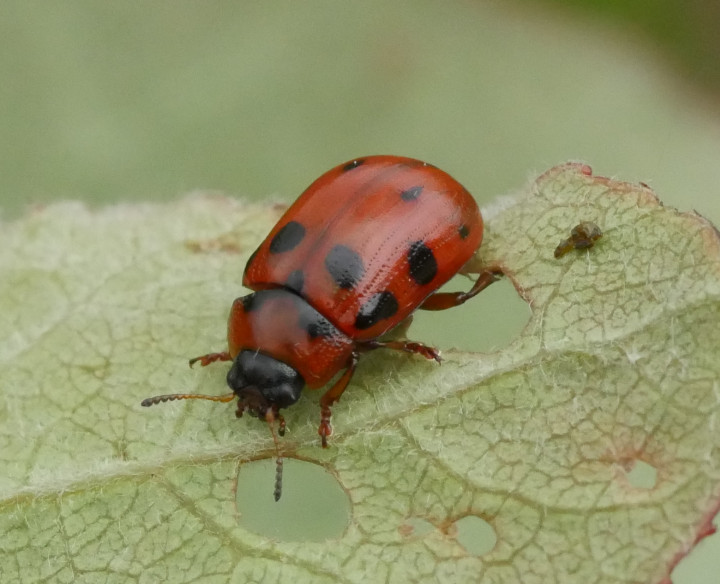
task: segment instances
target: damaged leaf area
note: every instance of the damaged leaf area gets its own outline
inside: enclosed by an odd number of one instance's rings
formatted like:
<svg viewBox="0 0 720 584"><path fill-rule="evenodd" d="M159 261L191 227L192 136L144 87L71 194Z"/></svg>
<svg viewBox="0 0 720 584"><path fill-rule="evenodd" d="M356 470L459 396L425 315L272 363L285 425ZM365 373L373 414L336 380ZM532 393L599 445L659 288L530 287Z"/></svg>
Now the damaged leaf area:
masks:
<svg viewBox="0 0 720 584"><path fill-rule="evenodd" d="M138 405L145 396L168 393L225 393L226 363L190 371L186 358L223 348L226 313L240 289L243 264L280 215L278 208L252 206L221 197L192 197L173 205L119 206L93 212L73 203L48 206L2 228L0 239L0 582L395 582L668 583L673 566L711 529L720 501L720 435L715 427L720 394L720 240L713 226L698 215L665 208L649 188L593 176L588 166L569 164L549 170L517 197L500 202L486 213L486 238L475 264L500 266L533 312L525 329L510 345L492 354L446 351L441 368L411 356L374 353L363 360L350 388L334 409L331 449L317 446L317 393L310 392L286 413L289 430L282 443L287 460L323 468L348 499L347 524L328 540L272 538L245 527L237 500L248 461L275 458L268 427L253 419L236 420L229 405L184 402L146 410ZM583 222L598 226L603 235L556 258L554 251ZM474 547L461 536L468 521L478 521L493 534L492 545ZM271 498L271 475L257 498ZM636 469L649 471L650 480L635 480ZM265 522L280 521L269 511Z"/></svg>

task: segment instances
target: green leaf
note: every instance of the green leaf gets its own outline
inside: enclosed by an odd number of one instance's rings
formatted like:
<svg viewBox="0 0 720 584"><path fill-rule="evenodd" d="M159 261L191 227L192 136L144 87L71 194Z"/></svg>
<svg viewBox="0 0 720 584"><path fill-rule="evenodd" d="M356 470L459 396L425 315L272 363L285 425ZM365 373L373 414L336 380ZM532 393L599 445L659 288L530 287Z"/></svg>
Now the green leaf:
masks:
<svg viewBox="0 0 720 584"><path fill-rule="evenodd" d="M3 228L0 241L0 346L2 399L0 403L0 582L370 582L659 582L709 529L720 502L720 453L715 423L720 393L720 242L716 229L700 216L663 207L649 188L592 176L588 167L570 163L547 171L520 196L502 201L486 213L487 233L477 264L500 265L533 311L527 327L508 347L491 354L447 351L441 368L412 356L374 353L366 357L350 389L335 407L331 449L317 446L317 392L287 411L288 433L281 442L291 467L325 468L344 494L336 501L307 492L293 502L292 474L286 473L286 499L262 512L270 527L281 526L284 506L309 507L319 517L347 504L349 515L326 542L299 535L261 536L244 523L249 496L242 494L249 461L275 458L267 426L252 419L235 420L230 407L209 403L180 402L146 410L138 405L145 396L176 392L225 393L224 364L189 371L186 358L222 348L226 314L239 288L244 261L279 215L280 208L252 206L220 197L192 197L173 205L119 206L93 212L77 204L53 204ZM594 247L553 258L555 247L583 220L596 223L604 233ZM481 551L464 535L468 524L492 529L496 543ZM264 484L254 497L271 500L271 464ZM633 467L654 471L648 481L635 481Z"/></svg>

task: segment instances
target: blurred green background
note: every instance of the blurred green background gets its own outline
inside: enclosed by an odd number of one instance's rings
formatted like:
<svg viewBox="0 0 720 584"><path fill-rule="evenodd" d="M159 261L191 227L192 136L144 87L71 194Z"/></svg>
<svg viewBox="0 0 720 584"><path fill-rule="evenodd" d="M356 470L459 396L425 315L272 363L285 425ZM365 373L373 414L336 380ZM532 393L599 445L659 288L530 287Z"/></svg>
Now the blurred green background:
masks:
<svg viewBox="0 0 720 584"><path fill-rule="evenodd" d="M27 204L70 198L99 203L139 200L170 200L192 189L214 189L255 199L274 197L290 200L325 169L352 157L374 153L395 153L426 159L453 174L483 202L521 185L535 173L572 158L590 162L596 172L650 183L666 202L720 219L720 199L711 192L720 182L720 117L717 110L718 60L709 47L698 49L699 39L710 38L717 48L719 35L702 34L697 2L621 1L573 3L558 0L502 2L443 1L293 2L183 1L152 3L74 1L59 3L8 1L0 9L0 137L0 205L5 217L19 215Z"/></svg>
<svg viewBox="0 0 720 584"><path fill-rule="evenodd" d="M20 216L29 205L71 198L97 205L127 201L170 200L190 191L210 189L252 199L292 200L319 174L342 161L365 154L392 153L425 159L453 174L483 203L519 187L537 173L569 159L589 161L596 173L649 183L667 204L697 211L720 223L720 34L720 2L698 0L516 0L512 2L446 0L263 2L236 1L106 2L75 0L59 3L7 1L0 8L0 211L5 219ZM675 572L675 582L717 582L720 548L717 537L707 540Z"/></svg>

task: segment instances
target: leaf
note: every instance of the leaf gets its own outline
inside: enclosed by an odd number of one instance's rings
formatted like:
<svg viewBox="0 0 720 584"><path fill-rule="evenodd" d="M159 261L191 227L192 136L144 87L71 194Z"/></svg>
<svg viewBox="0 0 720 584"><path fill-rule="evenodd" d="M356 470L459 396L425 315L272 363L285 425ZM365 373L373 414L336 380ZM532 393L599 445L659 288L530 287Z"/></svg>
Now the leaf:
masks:
<svg viewBox="0 0 720 584"><path fill-rule="evenodd" d="M720 505L719 449L715 421L720 393L720 243L716 229L700 216L664 208L648 188L592 176L589 167L570 163L547 171L520 197L504 200L486 214L487 234L477 264L499 264L533 311L525 331L507 347L492 354L447 351L442 368L404 355L370 354L335 411L332 447L326 451L316 445L317 394L310 394L287 412L289 434L282 440L286 454L307 466L317 463L328 470L348 496L350 513L344 530L328 541L273 539L246 530L236 508L235 488L242 489L244 461L275 457L267 427L253 419L236 421L230 409L216 404L181 402L145 411L138 402L149 395L174 392L224 393L224 365L190 371L186 358L222 348L225 315L239 288L244 261L276 219L281 209L248 205L219 197L191 197L173 205L119 206L94 212L72 203L49 206L3 228L0 245L0 358L2 362L0 425L0 582L51 582L280 582L662 582L695 542L712 531L711 520ZM581 221L595 222L604 233L592 248L553 258L554 247ZM468 519L491 527L498 542L489 551L479 553L461 537ZM648 485L634 485L631 470L640 461L657 475ZM257 497L270 499L271 479ZM334 511L327 499L316 515ZM279 518L268 510L269 524Z"/></svg>

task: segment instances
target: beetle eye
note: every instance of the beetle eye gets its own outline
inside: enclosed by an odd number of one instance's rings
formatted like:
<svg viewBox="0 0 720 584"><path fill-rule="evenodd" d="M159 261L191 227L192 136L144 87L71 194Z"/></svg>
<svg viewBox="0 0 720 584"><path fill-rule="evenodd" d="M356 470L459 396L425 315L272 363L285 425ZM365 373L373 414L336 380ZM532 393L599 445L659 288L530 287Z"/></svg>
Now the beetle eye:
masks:
<svg viewBox="0 0 720 584"><path fill-rule="evenodd" d="M233 392L239 396L242 391L250 385L245 376L242 367L238 365L237 358L228 372L226 379L228 385L232 390Z"/></svg>

